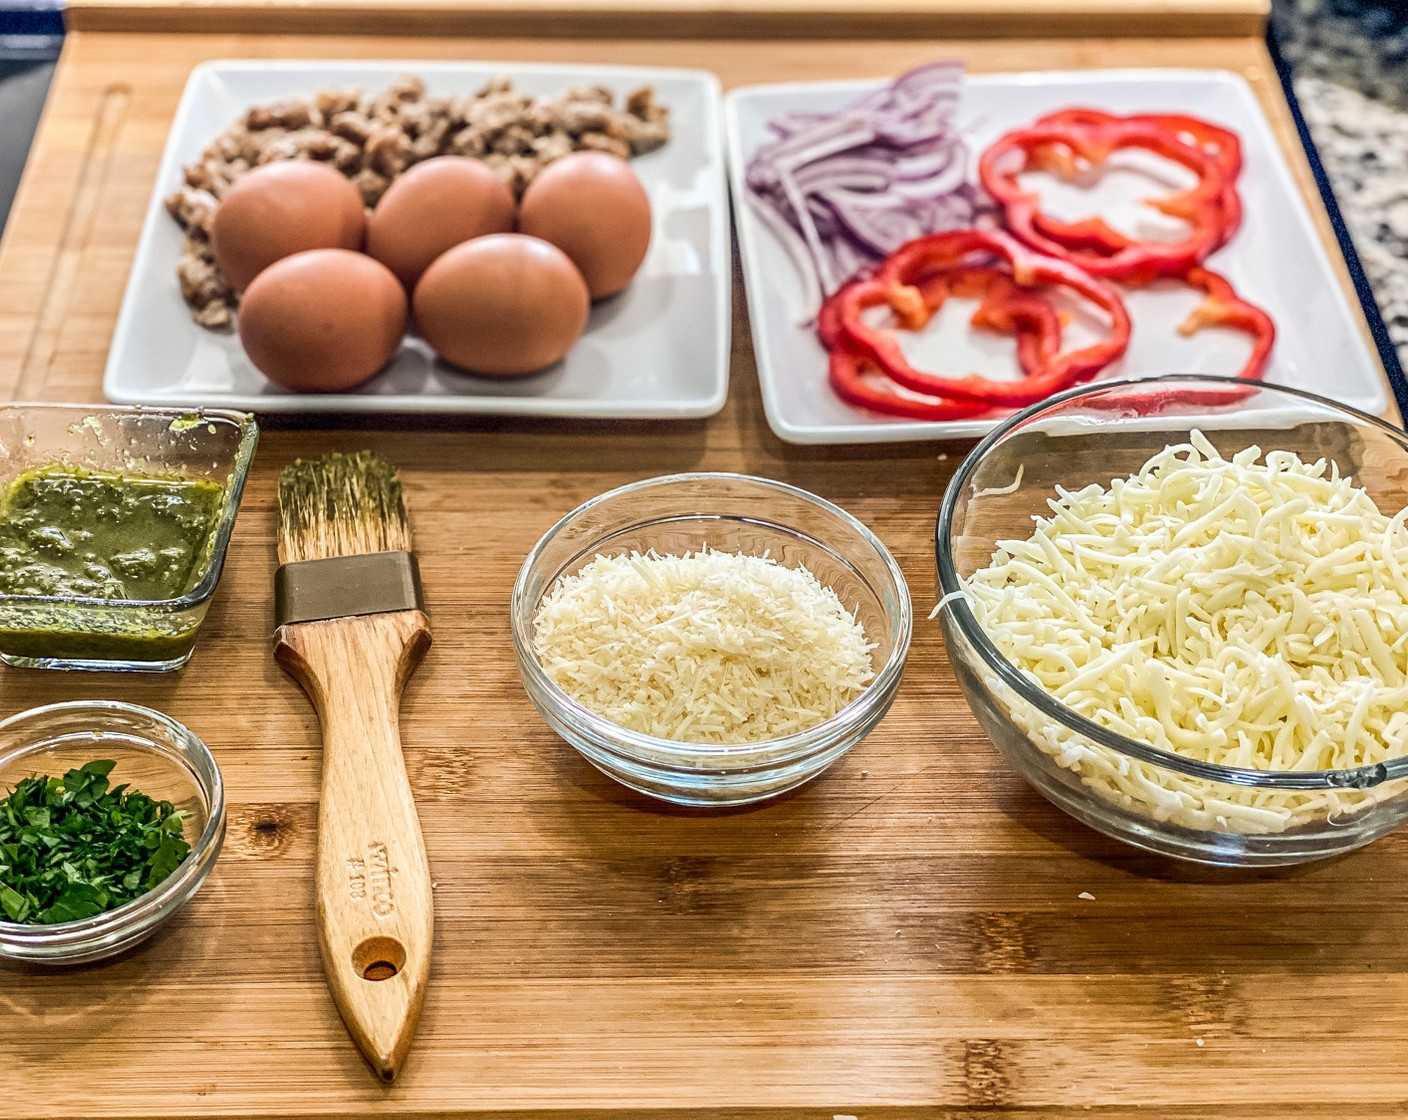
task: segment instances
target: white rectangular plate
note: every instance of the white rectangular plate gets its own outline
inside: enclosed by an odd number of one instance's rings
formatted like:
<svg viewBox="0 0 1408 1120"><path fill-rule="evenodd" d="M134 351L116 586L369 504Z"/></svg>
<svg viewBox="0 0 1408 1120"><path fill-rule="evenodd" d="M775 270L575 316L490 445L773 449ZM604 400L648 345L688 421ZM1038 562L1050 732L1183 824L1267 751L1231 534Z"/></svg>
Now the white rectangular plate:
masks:
<svg viewBox="0 0 1408 1120"><path fill-rule="evenodd" d="M957 118L973 162L999 135L1067 106L1090 106L1118 114L1161 111L1197 114L1236 131L1243 145L1244 167L1238 183L1246 214L1240 232L1208 261L1245 298L1265 308L1279 328L1266 381L1316 392L1377 415L1389 406L1382 369L1362 330L1359 308L1351 306L1260 105L1246 81L1226 71L1123 70L970 76L965 79ZM743 200L745 167L758 146L771 136L767 122L793 110L837 110L882 83L868 81L760 86L733 90L725 100L725 126L741 256L761 388L769 424L782 439L797 443L846 443L978 437L994 427L995 419L929 423L881 416L845 404L827 386L825 353L805 321L815 309L802 307L802 286L782 247ZM1236 373L1250 349L1246 337L1230 329L1210 328L1184 339L1175 329L1199 301L1201 295L1171 282L1142 291L1123 291L1135 326L1127 355L1100 374L1105 379L1172 373ZM902 340L916 365L957 375L980 369L995 376L1017 377L1011 339L969 331L963 304L954 300L919 337ZM1152 193L1146 176L1112 171L1102 178L1094 198L1051 182L1050 205L1061 217L1078 218L1095 204L1118 227L1127 229L1150 212L1139 205L1140 196ZM1141 161L1131 152L1125 162L1136 169Z"/></svg>
<svg viewBox="0 0 1408 1120"><path fill-rule="evenodd" d="M731 275L717 77L705 71L492 62L438 62L214 61L194 69L170 132L121 308L105 372L104 391L113 402L178 405L200 404L258 411L300 411L482 413L595 418L677 418L709 416L721 408L727 392ZM410 335L388 367L355 392L327 395L293 393L271 384L250 364L233 334L208 331L192 322L174 274L183 236L162 201L182 183L182 167L251 106L331 86L378 91L406 73L421 77L431 94L471 94L492 76L507 75L526 93L553 94L572 84L597 83L621 93L649 83L670 111L671 139L663 148L631 161L651 199L654 228L647 259L628 290L593 307L587 331L562 362L526 379L498 380L468 375L437 359L420 339Z"/></svg>

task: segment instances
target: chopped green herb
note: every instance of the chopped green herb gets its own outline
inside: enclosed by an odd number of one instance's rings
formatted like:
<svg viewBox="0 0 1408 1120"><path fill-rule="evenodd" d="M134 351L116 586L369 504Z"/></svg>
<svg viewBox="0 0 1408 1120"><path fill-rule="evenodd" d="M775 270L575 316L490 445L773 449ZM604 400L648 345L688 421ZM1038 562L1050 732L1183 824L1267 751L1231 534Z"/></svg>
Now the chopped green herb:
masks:
<svg viewBox="0 0 1408 1120"><path fill-rule="evenodd" d="M97 759L60 777L41 776L22 779L0 803L0 919L39 926L84 918L115 908L144 894L168 877L191 851L183 835L184 812L123 785L110 787L108 777L116 763Z"/></svg>

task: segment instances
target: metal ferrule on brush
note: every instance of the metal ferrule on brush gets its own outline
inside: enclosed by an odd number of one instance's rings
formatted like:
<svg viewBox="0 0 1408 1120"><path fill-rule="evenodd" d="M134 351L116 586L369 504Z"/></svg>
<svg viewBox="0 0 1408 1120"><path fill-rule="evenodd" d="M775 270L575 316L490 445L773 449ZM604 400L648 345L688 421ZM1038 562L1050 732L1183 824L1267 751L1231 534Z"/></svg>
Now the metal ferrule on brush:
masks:
<svg viewBox="0 0 1408 1120"><path fill-rule="evenodd" d="M278 567L275 576L275 627L300 623L407 610L425 610L418 564L414 554L406 551L387 551L289 562Z"/></svg>
<svg viewBox="0 0 1408 1120"><path fill-rule="evenodd" d="M277 626L411 610L424 610L421 584L399 479L393 466L379 455L366 451L349 454L333 454L314 461L298 460L281 473L279 487L279 565L275 578L275 613Z"/></svg>

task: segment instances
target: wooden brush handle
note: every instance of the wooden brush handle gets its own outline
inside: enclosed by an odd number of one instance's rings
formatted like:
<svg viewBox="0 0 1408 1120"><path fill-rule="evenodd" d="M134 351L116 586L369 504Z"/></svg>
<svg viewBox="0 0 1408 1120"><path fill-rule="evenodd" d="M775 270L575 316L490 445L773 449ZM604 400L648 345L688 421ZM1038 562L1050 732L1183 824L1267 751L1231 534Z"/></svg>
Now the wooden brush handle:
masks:
<svg viewBox="0 0 1408 1120"><path fill-rule="evenodd" d="M399 733L398 707L402 686L430 644L428 621L421 611L411 610L287 625L277 631L276 658L305 689L319 714L323 737L322 787L318 831L317 903L320 945L327 982L348 1030L377 1073L387 1082L395 1077L411 1045L422 1006L429 969L433 930L431 881L424 843L404 763Z"/></svg>

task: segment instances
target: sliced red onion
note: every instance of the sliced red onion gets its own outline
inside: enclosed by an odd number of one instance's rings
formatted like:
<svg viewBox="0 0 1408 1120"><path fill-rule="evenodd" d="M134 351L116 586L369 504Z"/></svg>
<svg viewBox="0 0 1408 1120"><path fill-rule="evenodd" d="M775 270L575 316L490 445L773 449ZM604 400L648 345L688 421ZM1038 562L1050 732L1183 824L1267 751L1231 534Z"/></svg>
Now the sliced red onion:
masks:
<svg viewBox="0 0 1408 1120"><path fill-rule="evenodd" d="M962 65L942 60L918 67L836 113L802 111L789 113L769 124L776 137L757 148L745 172L750 205L781 241L801 274L808 307L812 308L859 270L915 237L940 230L973 226L984 208L979 191L968 182L968 149L952 123L961 91Z"/></svg>
<svg viewBox="0 0 1408 1120"><path fill-rule="evenodd" d="M810 307L818 307L824 298L808 245L797 231L782 215L777 208L766 202L757 194L749 193L746 197L749 205L780 240L797 269L804 286L804 305Z"/></svg>

